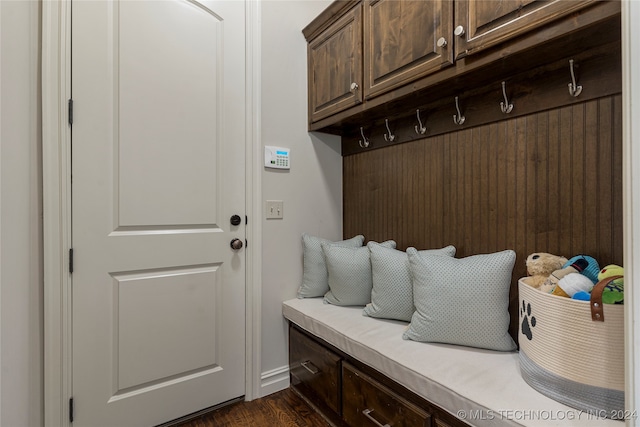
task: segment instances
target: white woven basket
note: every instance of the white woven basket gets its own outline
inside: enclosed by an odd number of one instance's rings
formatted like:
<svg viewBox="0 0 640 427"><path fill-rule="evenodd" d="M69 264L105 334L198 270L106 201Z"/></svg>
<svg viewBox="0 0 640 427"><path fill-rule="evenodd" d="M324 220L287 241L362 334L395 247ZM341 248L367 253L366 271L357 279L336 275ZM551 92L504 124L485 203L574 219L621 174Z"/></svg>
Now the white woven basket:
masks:
<svg viewBox="0 0 640 427"><path fill-rule="evenodd" d="M519 336L521 371L524 380L541 393L570 406L587 411L595 411L611 418L616 418L616 413L624 411L624 305L601 304L602 288L615 278L610 278L599 283L592 293L592 301L580 301L544 293L519 280L520 321Z"/></svg>

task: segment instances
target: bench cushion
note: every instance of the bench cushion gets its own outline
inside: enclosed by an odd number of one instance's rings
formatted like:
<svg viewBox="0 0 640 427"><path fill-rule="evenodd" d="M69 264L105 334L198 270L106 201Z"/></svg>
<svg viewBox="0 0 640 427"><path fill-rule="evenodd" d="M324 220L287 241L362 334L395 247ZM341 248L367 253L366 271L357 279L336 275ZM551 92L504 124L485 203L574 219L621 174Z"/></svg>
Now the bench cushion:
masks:
<svg viewBox="0 0 640 427"><path fill-rule="evenodd" d="M403 340L402 336L407 326L407 322L379 319L363 316L361 307L341 307L323 303L321 298L288 300L283 303L283 314L285 318L363 363L368 365L422 397L452 414L475 426L601 426L621 427L622 422L602 419L571 408L544 396L525 383L521 376L517 352L499 352L445 344L425 343Z"/></svg>

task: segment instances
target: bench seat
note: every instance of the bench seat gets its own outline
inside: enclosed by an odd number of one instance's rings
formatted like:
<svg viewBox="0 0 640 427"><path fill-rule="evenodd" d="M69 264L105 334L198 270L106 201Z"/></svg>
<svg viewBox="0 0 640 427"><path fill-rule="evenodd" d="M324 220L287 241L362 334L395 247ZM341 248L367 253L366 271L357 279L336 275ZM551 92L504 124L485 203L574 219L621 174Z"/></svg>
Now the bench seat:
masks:
<svg viewBox="0 0 640 427"><path fill-rule="evenodd" d="M517 352L501 352L444 344L421 343L402 339L402 334L408 324L400 321L378 319L362 316L362 307L341 307L323 303L322 298L285 300L282 308L284 317L298 326L405 387L421 397L473 426L529 426L533 427L564 426L622 427L622 422L602 418L564 405L541 394L529 386L521 377Z"/></svg>

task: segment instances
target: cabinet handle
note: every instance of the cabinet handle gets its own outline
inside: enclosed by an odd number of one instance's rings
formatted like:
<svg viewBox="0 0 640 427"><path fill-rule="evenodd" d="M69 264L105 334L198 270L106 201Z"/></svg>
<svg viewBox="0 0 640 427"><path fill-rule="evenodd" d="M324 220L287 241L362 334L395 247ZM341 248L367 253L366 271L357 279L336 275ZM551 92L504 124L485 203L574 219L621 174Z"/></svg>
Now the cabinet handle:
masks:
<svg viewBox="0 0 640 427"><path fill-rule="evenodd" d="M354 91L358 90L359 86L356 82L352 82L350 86L350 91L352 92L356 92Z"/></svg>
<svg viewBox="0 0 640 427"><path fill-rule="evenodd" d="M463 26L460 25L455 28L454 33L456 36L461 37L465 34L465 31Z"/></svg>
<svg viewBox="0 0 640 427"><path fill-rule="evenodd" d="M370 414L375 411L372 409L366 409L362 411L362 414L376 425L376 426L381 427L389 427L391 426L387 423L383 425L384 424L382 424L371 416Z"/></svg>
<svg viewBox="0 0 640 427"><path fill-rule="evenodd" d="M312 364L311 361L307 360L308 361L301 362L301 366L307 370L309 372L314 375L318 373L319 371L319 369Z"/></svg>
<svg viewBox="0 0 640 427"><path fill-rule="evenodd" d="M437 46L441 48L443 48L447 46L447 42L445 38L444 37L440 37L437 41Z"/></svg>

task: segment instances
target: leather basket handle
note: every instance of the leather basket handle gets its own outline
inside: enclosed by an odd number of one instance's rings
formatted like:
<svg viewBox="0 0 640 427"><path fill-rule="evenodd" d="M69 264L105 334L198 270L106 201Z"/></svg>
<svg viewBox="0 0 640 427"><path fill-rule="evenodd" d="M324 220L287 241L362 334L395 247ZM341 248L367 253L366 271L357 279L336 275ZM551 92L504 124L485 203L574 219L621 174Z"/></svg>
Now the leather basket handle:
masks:
<svg viewBox="0 0 640 427"><path fill-rule="evenodd" d="M624 277L620 275L615 275L617 276L612 276L599 281L592 290L590 299L591 315L593 321L599 321L604 322L604 315L602 299L603 292L606 286L615 280Z"/></svg>

